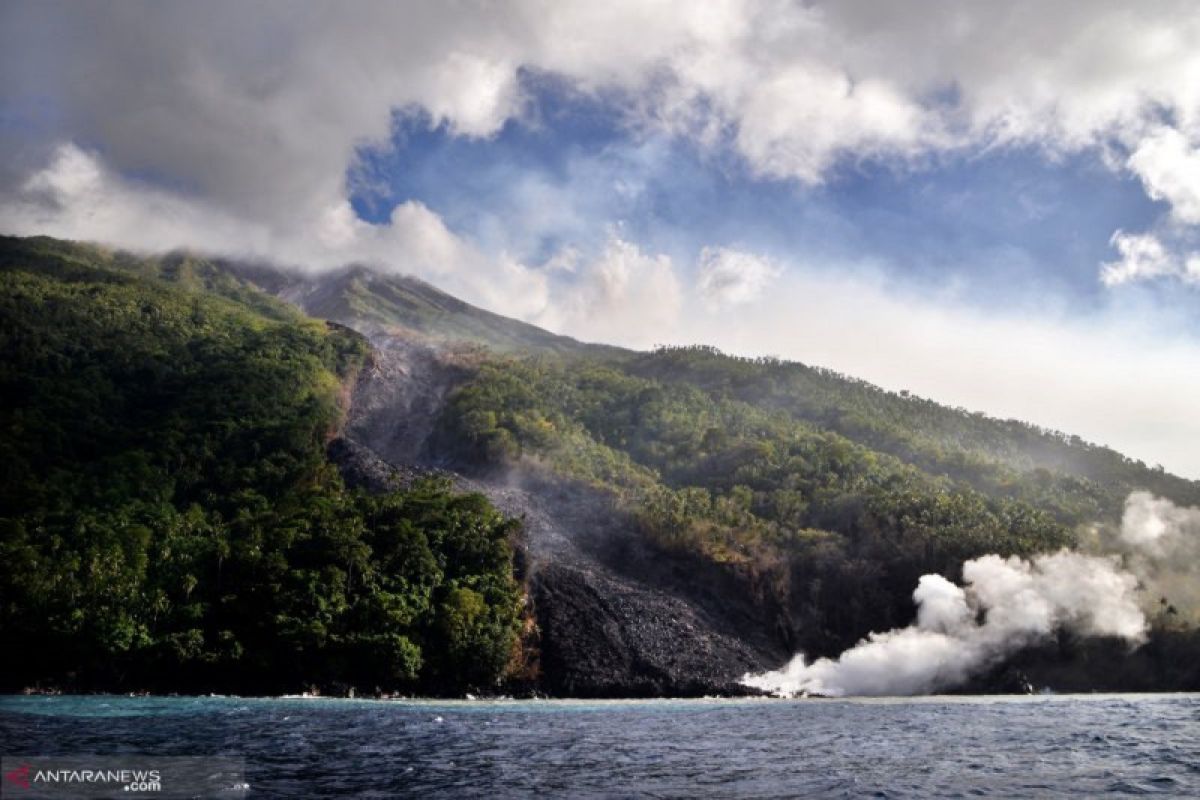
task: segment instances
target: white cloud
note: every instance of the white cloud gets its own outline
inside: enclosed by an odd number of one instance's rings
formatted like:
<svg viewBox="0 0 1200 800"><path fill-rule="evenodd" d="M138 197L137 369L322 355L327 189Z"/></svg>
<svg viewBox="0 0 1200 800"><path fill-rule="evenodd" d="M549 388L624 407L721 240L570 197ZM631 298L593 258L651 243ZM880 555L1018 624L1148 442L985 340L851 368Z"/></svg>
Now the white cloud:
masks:
<svg viewBox="0 0 1200 800"><path fill-rule="evenodd" d="M528 3L463 7L375 3L346 8L335 4L133 3L105 6L55 2L5 5L0 32L1 99L15 109L49 96L56 109L36 138L94 143L115 173L161 175L188 196L283 239L318 225L346 200L346 174L360 145L385 139L394 109L419 108L460 135L487 137L522 109L520 69L559 73L585 91L617 88L629 92L631 121L690 135L711 146L731 146L761 175L819 184L842 159L883 158L912 164L940 152L1029 143L1055 153L1092 149L1109 164L1116 146L1151 196L1169 203L1177 222L1200 221L1200 121L1200 10L1185 1L1131 7L1115 2L973 4L928 0L917 13L864 0L803 4L772 0L734 0L689 4L639 1Z"/></svg>
<svg viewBox="0 0 1200 800"><path fill-rule="evenodd" d="M1175 219L1185 224L1200 224L1200 150L1176 129L1162 127L1145 136L1128 159L1128 167L1139 176L1151 198L1167 202Z"/></svg>
<svg viewBox="0 0 1200 800"><path fill-rule="evenodd" d="M713 308L729 305L743 304L758 297L772 280L780 275L781 269L768 260L752 253L726 248L705 247L700 254L699 270L697 287L704 300Z"/></svg>
<svg viewBox="0 0 1200 800"><path fill-rule="evenodd" d="M1191 254L1185 261L1183 277L1184 281L1191 284L1200 284L1200 254Z"/></svg>
<svg viewBox="0 0 1200 800"><path fill-rule="evenodd" d="M27 235L44 234L75 239L100 241L152 250L199 245L208 240L221 247L232 244L243 252L265 254L271 250L270 228L250 220L239 219L210 204L185 199L177 194L120 178L95 155L69 143L56 148L47 166L28 177L19 188L0 198L0 215L8 232Z"/></svg>
<svg viewBox="0 0 1200 800"><path fill-rule="evenodd" d="M738 110L739 125L735 144L760 174L781 178L795 178L808 183L821 182L832 163L843 153L861 157L916 150L937 137L938 119L922 113L921 109L886 80L872 79L854 84L843 71L819 64L791 66L749 86Z"/></svg>
<svg viewBox="0 0 1200 800"><path fill-rule="evenodd" d="M1118 230L1110 240L1110 244L1117 249L1121 257L1119 261L1107 263L1102 266L1101 279L1107 285L1112 286L1140 279L1160 277L1172 274L1175 270L1172 257L1168 253L1159 239L1152 234L1131 234Z"/></svg>
<svg viewBox="0 0 1200 800"><path fill-rule="evenodd" d="M563 290L543 312L531 318L539 324L586 339L644 348L657 343L658 338L678 325L684 310L683 291L671 260L665 255L649 255L623 239L613 230L602 253L592 262L577 269L579 279Z"/></svg>
<svg viewBox="0 0 1200 800"><path fill-rule="evenodd" d="M1136 281L1168 277L1178 278L1185 283L1200 283L1200 254L1180 255L1168 247L1154 234L1133 234L1118 230L1111 239L1111 243L1117 250L1120 256L1119 260L1102 264L1101 279L1106 286L1115 286Z"/></svg>
<svg viewBox="0 0 1200 800"><path fill-rule="evenodd" d="M28 178L20 189L0 199L0 215L8 232L23 235L43 234L75 239L102 241L148 251L161 251L183 246L320 269L357 261L423 277L468 300L524 317L542 312L550 299L544 275L506 257L487 255L449 230L438 215L416 200L397 205L386 224L374 225L359 219L345 199L320 210L313 225L300 224L281 228L236 216L204 200L149 187L118 176L94 154L69 143L58 148L48 165Z"/></svg>
<svg viewBox="0 0 1200 800"><path fill-rule="evenodd" d="M387 137L392 110L419 107L463 136L489 136L522 108L518 72L523 68L558 73L585 90L616 88L630 92L633 118L735 148L759 174L819 183L841 158L879 157L911 162L942 151L1011 143L1034 144L1054 153L1123 146L1150 193L1172 203L1180 220L1197 219L1195 149L1186 144L1200 139L1200 13L1191 2L1162 2L1133 8L1117 2L971 4L930 0L919 9L883 8L868 0L806 4L767 0L733 0L688 4L637 1L529 3L504 5L357 4L351 11L335 4L131 3L104 6L69 3L6 4L0 36L3 100L16 108L36 97L53 97L56 108L50 137L95 143L115 171L157 174L231 212L275 227L313 219L345 196L345 175L358 146Z"/></svg>

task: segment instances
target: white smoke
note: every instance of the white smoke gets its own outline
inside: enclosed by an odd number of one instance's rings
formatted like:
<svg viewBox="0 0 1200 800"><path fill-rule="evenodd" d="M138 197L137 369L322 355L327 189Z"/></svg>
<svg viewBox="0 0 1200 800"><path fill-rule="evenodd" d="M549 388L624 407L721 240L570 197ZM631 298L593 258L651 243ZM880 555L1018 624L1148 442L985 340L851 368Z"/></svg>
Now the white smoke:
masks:
<svg viewBox="0 0 1200 800"><path fill-rule="evenodd" d="M780 670L742 678L745 684L781 695L873 696L922 694L951 687L1031 643L1062 628L1086 635L1121 637L1135 644L1144 639L1148 625L1137 599L1138 578L1122 568L1119 557L1084 554L1066 550L1025 559L987 555L963 564L963 588L938 575L923 575L913 596L918 608L917 623L902 629L873 634L835 659L821 658L809 664L802 653Z"/></svg>
<svg viewBox="0 0 1200 800"><path fill-rule="evenodd" d="M1120 527L1095 526L1080 543L1085 552L1063 550L1026 559L988 555L963 563L963 588L938 575L923 575L912 597L917 606L917 622L905 628L872 634L836 659L821 658L810 664L801 653L780 670L744 677L742 683L780 695L878 696L923 694L952 687L1022 648L1061 629L1082 635L1120 637L1136 645L1145 639L1149 625L1146 612L1166 614L1185 624L1200 621L1200 508L1175 506L1171 501L1140 490L1128 495Z"/></svg>
<svg viewBox="0 0 1200 800"><path fill-rule="evenodd" d="M1200 537L1200 508L1191 507L1181 508L1164 498L1158 498L1147 492L1134 492L1127 499L1120 532L1121 539L1129 546L1146 557L1157 561L1172 560L1187 554L1196 555Z"/></svg>
<svg viewBox="0 0 1200 800"><path fill-rule="evenodd" d="M1177 506L1165 498L1158 498L1147 492L1134 492L1127 498L1121 524L1118 530L1096 529L1087 544L1093 551L1121 553L1129 569L1140 579L1148 605L1156 611L1164 611L1170 607L1179 621L1200 622L1200 508Z"/></svg>

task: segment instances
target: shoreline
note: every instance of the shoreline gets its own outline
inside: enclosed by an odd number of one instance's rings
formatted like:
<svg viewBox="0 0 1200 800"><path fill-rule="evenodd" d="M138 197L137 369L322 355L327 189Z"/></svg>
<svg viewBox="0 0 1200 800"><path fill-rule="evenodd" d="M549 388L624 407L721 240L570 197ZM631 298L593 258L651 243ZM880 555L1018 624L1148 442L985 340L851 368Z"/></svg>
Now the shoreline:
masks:
<svg viewBox="0 0 1200 800"><path fill-rule="evenodd" d="M302 694L262 695L114 693L95 692L83 694L61 693L0 692L0 712L10 701L37 698L83 699L89 698L125 701L207 700L262 703L283 701L430 706L519 706L533 704L616 707L628 705L657 704L717 705L771 703L846 703L886 705L893 704L968 704L1124 700L1137 701L1174 698L1200 698L1200 691L1180 691L1176 692L1091 692L1024 694L941 694L900 696L786 697L764 696L640 697L619 698L475 696L449 698L428 696L364 697L346 697Z"/></svg>

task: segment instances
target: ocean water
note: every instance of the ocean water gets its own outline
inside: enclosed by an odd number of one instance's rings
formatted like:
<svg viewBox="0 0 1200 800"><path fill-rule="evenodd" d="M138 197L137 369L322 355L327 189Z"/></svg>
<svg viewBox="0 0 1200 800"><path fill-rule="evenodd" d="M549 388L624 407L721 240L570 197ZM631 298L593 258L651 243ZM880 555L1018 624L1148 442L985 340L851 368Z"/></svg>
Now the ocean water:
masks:
<svg viewBox="0 0 1200 800"><path fill-rule="evenodd" d="M0 752L6 755L145 754L162 756L225 755L245 758L249 797L793 797L1200 797L1200 695L1160 695L934 698L895 700L730 700L603 702L561 701L374 701L323 699L141 698L113 696L0 697Z"/></svg>

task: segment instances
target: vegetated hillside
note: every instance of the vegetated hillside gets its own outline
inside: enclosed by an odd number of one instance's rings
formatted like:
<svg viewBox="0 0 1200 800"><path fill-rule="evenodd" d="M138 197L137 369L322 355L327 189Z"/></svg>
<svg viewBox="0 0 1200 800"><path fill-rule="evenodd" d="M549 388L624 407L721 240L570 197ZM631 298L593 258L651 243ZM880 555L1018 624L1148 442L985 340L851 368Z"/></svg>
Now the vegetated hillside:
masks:
<svg viewBox="0 0 1200 800"><path fill-rule="evenodd" d="M355 385L339 466L362 484L384 488L395 470L449 469L527 523L519 545L532 611L515 664L549 692L593 695L700 694L731 691L743 672L777 666L794 651L833 656L868 633L910 623L916 579L929 571L956 578L962 561L987 553L1030 554L1072 544L1077 524L1115 524L1128 491L1145 488L1187 505L1200 501L1200 486L1061 434L947 408L799 364L728 357L703 346L641 353L581 344L472 307L419 282L355 269L309 278L181 253L150 260L46 239L4 241L4 395L22 398L2 420L5 451L3 620L59 659L18 674L43 676L72 663L85 675L170 667L175 681L236 675L249 686L309 680L441 691L493 684L504 672L519 621L507 523L482 499L455 497L444 483L376 497L347 491L325 460L324 440L338 424L337 391ZM1052 642L1022 656L1021 668L1075 689L1200 688L1200 637L1194 621L1169 613L1166 599L1149 644L1132 657L1115 643ZM323 327L260 288L365 332L374 349L343 327ZM73 565L44 580L34 565L61 558ZM978 687L1010 688L1002 674Z"/></svg>
<svg viewBox="0 0 1200 800"><path fill-rule="evenodd" d="M1046 508L1064 522L1075 523L1115 517L1130 490L1147 489L1181 504L1200 505L1200 482L1184 479L1074 436L1013 420L1002 420L946 406L902 392L891 392L825 369L769 358L748 359L724 355L711 347L671 347L640 356L629 368L630 373L667 383L694 386L716 396L744 401L839 433L870 448L893 455L929 473L965 481L990 495L1020 497Z"/></svg>
<svg viewBox="0 0 1200 800"><path fill-rule="evenodd" d="M0 667L0 685L11 689L42 683L51 686L177 690L294 691L313 685L451 692L495 684L506 668L515 642L519 598L509 541L514 526L478 495L455 495L444 482L421 481L405 490L372 495L348 491L325 455L327 440L339 426L345 391L370 356L367 341L350 330L311 319L204 260L180 256L149 260L48 239L0 240L0 546L0 624L10 648Z"/></svg>
<svg viewBox="0 0 1200 800"><path fill-rule="evenodd" d="M695 387L628 375L615 366L532 359L489 363L451 397L435 447L460 463L488 470L529 461L611 493L642 534L663 552L683 552L754 577L756 584L770 586L790 618L776 621L797 648L812 653L837 653L868 632L906 624L912 617L911 593L919 576L932 571L954 576L963 560L985 553L1026 554L1056 549L1072 542L1071 531L1046 512L1021 501L989 497L964 484L937 477L804 422L736 400L718 399Z"/></svg>
<svg viewBox="0 0 1200 800"><path fill-rule="evenodd" d="M314 316L338 321L361 330L414 331L436 341L473 343L508 355L539 354L571 356L609 364L627 373L662 383L690 385L718 398L739 400L768 411L778 411L915 466L923 472L964 482L990 496L1023 499L1044 508L1065 524L1114 518L1130 490L1148 489L1181 504L1200 505L1200 483L1175 476L1074 436L1014 420L1002 420L900 392L892 392L830 370L772 358L742 358L725 355L708 346L666 347L647 354L580 342L474 307L412 277L380 274L359 266L322 276L298 278L268 267L218 261L222 268L296 304Z"/></svg>
<svg viewBox="0 0 1200 800"><path fill-rule="evenodd" d="M706 581L714 581L713 566L756 594L761 626L771 630L791 648L813 656L838 654L870 633L908 625L914 617L912 593L921 575L935 572L958 580L963 561L990 553L1027 556L1074 545L1073 521L1116 522L1108 513L1091 514L1086 501L1124 488L1072 479L1036 489L1038 473L1002 492L983 492L967 481L928 472L797 417L679 381L665 382L642 376L657 358L678 357L678 351L649 355L632 363L601 363L540 357L485 362L450 398L433 446L459 464L486 474L520 465L571 477L613 499L610 513L628 516L634 529L664 557L687 560ZM1032 675L1052 675L1060 687L1121 689L1200 687L1200 621L1177 615L1168 597L1147 602L1159 606L1150 643L1134 656L1111 643L1063 640L1024 665ZM981 684L980 688L1011 688L1001 675L1001 685Z"/></svg>
<svg viewBox="0 0 1200 800"><path fill-rule="evenodd" d="M107 280L151 279L164 282L191 293L211 294L235 302L240 309L275 321L293 321L305 317L294 305L264 292L254 284L217 262L185 251L178 251L154 258L92 244L60 240L49 237L18 237L0 236L0 266L7 270L37 272L63 280L94 278L96 269L111 274Z"/></svg>

